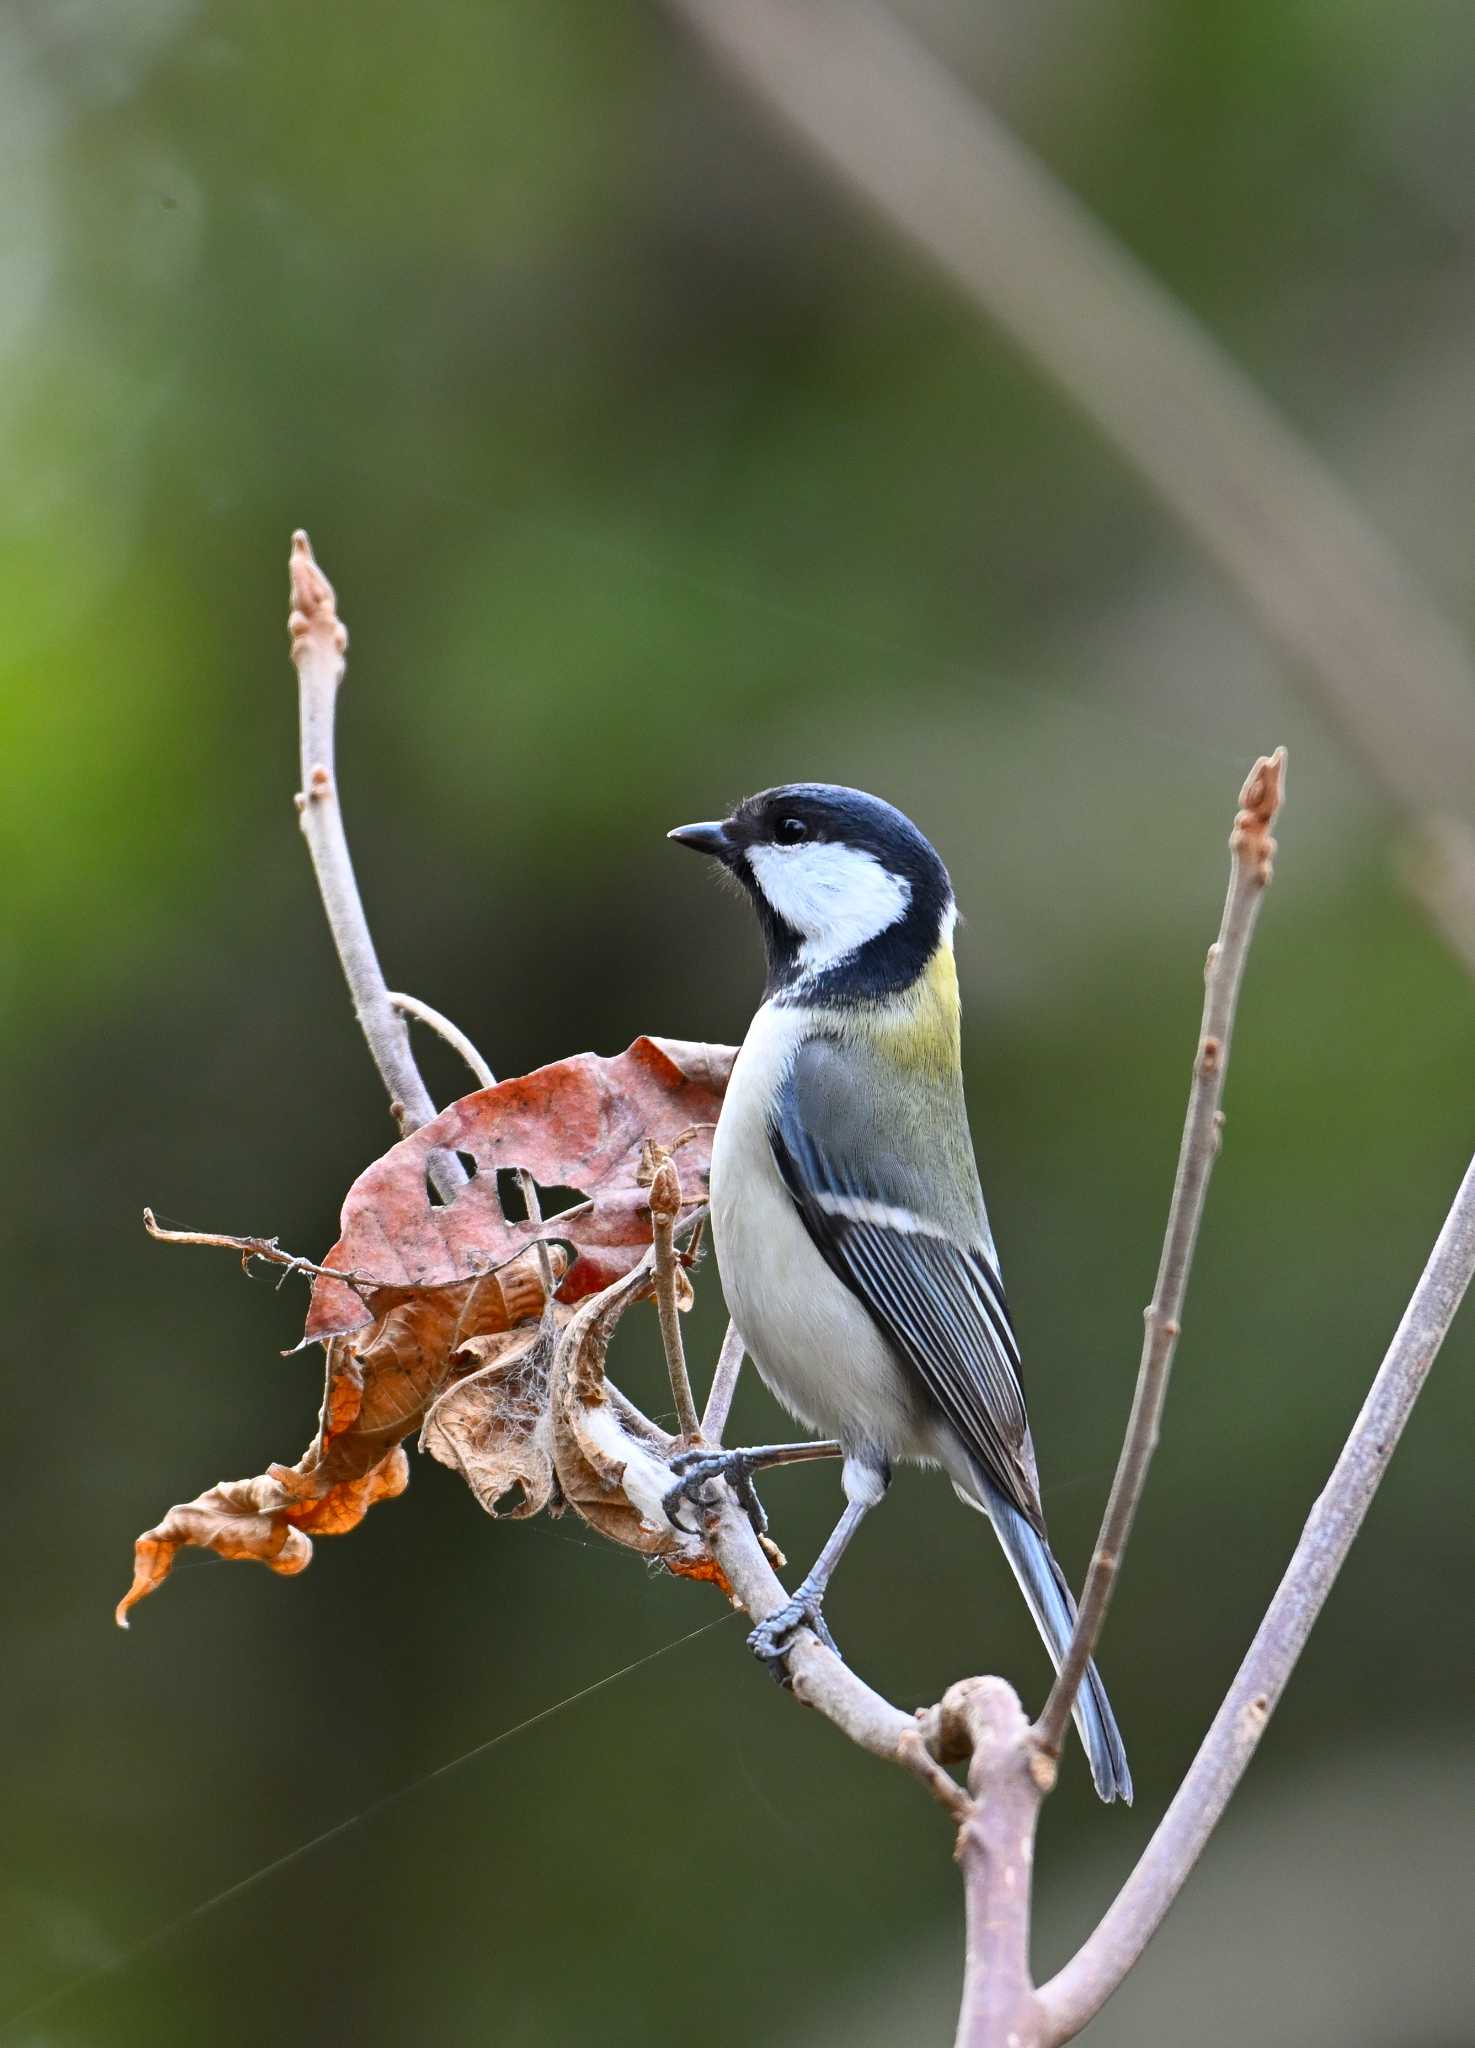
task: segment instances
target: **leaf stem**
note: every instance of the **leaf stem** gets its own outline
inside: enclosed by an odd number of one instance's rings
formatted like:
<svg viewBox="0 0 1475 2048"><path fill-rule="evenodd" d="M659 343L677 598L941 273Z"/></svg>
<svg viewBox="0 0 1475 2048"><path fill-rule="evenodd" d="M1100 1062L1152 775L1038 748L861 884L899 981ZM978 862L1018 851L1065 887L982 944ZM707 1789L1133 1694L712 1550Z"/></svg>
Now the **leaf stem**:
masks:
<svg viewBox="0 0 1475 2048"><path fill-rule="evenodd" d="M674 1233L682 1207L681 1181L673 1158L668 1154L657 1162L650 1190L656 1300L664 1350L678 1422L679 1436L685 1445L701 1441L702 1427L695 1405L686 1362L677 1293L684 1278L675 1250Z"/></svg>

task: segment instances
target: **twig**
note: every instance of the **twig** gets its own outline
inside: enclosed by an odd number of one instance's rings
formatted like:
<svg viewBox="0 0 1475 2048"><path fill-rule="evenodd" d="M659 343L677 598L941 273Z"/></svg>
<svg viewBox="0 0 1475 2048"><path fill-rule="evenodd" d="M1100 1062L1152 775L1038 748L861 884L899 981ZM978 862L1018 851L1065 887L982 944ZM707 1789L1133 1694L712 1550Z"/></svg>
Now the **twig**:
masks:
<svg viewBox="0 0 1475 2048"><path fill-rule="evenodd" d="M899 20L856 0L666 0L815 156L1009 338L1114 445L1229 578L1265 630L1292 658L1292 678L1310 690L1417 833L1432 811L1467 813L1475 775L1475 676L1459 634L1362 515L1342 485L1205 332L988 109L962 87ZM1462 958L1475 956L1475 847L1467 846L1444 886L1444 925L1458 924Z"/></svg>
<svg viewBox="0 0 1475 2048"><path fill-rule="evenodd" d="M230 1249L240 1254L243 1270L248 1272L251 1259L259 1259L281 1265L287 1269L287 1275L293 1272L340 1281L361 1294L382 1284L357 1273L320 1266L304 1257L286 1252L276 1238L166 1228L158 1223L152 1208L144 1207L143 1218L147 1233L159 1242Z"/></svg>
<svg viewBox="0 0 1475 2048"><path fill-rule="evenodd" d="M424 1024L456 1052L477 1080L480 1087L486 1090L496 1085L493 1071L470 1039L453 1023L441 1013L419 999L401 992L388 992L388 1001L399 1014Z"/></svg>
<svg viewBox="0 0 1475 2048"><path fill-rule="evenodd" d="M1077 1954L1041 1991L1052 2044L1071 2040L1092 2018L1139 1957L1181 1888L1248 1764L1367 1512L1418 1395L1475 1273L1475 1165L1472 1161L1381 1366L1244 1661L1182 1785L1138 1864L1102 1921Z"/></svg>
<svg viewBox="0 0 1475 2048"><path fill-rule="evenodd" d="M1146 1311L1144 1340L1130 1419L1070 1644L1034 1731L1040 1744L1051 1756L1058 1754L1081 1681L1097 1644L1158 1437L1194 1249L1220 1136L1220 1110L1235 1011L1246 958L1271 870L1275 846L1271 831L1284 793L1285 749L1257 761L1244 785L1230 841L1230 879L1219 935L1208 956L1204 1007L1176 1175L1153 1298Z"/></svg>
<svg viewBox="0 0 1475 2048"><path fill-rule="evenodd" d="M337 614L333 589L314 559L306 532L293 535L290 559L292 656L298 672L302 787L296 801L325 911L360 1026L390 1097L392 1111L404 1136L434 1118L436 1111L411 1052L406 1025L391 1003L359 894L343 824L335 777L334 721L337 691L344 673L347 633ZM469 1178L455 1154L439 1151L431 1155L427 1171L443 1199L450 1200Z"/></svg>
<svg viewBox="0 0 1475 2048"><path fill-rule="evenodd" d="M734 1323L729 1321L718 1357L701 1422L701 1435L709 1441L721 1445L745 1354L744 1343Z"/></svg>
<svg viewBox="0 0 1475 2048"><path fill-rule="evenodd" d="M701 1423L696 1410L686 1363L677 1294L679 1284L688 1289L674 1247L674 1231L683 1206L679 1173L669 1153L656 1164L650 1192L656 1298L662 1338L682 1443L691 1444L701 1440Z"/></svg>

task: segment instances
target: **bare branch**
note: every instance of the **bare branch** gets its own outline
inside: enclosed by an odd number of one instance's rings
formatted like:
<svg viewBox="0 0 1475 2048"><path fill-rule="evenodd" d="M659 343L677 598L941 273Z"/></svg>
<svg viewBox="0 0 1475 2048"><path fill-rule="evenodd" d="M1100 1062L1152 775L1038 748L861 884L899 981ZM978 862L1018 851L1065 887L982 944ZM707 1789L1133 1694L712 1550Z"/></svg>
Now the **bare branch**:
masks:
<svg viewBox="0 0 1475 2048"><path fill-rule="evenodd" d="M403 1136L431 1120L437 1113L412 1055L406 1026L391 1002L360 898L345 833L336 783L334 730L336 695L344 673L347 632L337 615L334 591L315 560L305 531L293 535L290 559L292 656L298 672L302 787L296 801L325 911L360 1026L390 1097L391 1109ZM427 1169L443 1199L449 1199L468 1182L465 1170L452 1153L434 1153Z"/></svg>
<svg viewBox="0 0 1475 2048"><path fill-rule="evenodd" d="M994 2048L1006 2042L1017 2048L1039 2048L1044 2039L1043 2016L1031 1977L1029 1949L1034 1842L1040 1807L1054 1772L1039 1773L1026 1718L1014 1689L999 1678L973 1678L952 1686L938 1708L943 1754L958 1750L969 1756L968 1801L959 1826L957 1857L963 1874L967 1931L964 1981L956 2048Z"/></svg>
<svg viewBox="0 0 1475 2048"><path fill-rule="evenodd" d="M902 22L859 0L667 0L673 12L702 34L762 104L1028 357L1119 451L1216 562L1381 788L1417 831L1432 811L1467 812L1475 775L1475 676L1459 634L1360 512L1342 485L1194 320L1001 123L936 61ZM1475 955L1475 848L1468 847L1446 878L1444 926L1458 922L1461 957Z"/></svg>
<svg viewBox="0 0 1475 2048"><path fill-rule="evenodd" d="M685 1288L689 1300L690 1287L676 1257L673 1234L682 1209L682 1190L675 1162L668 1153L657 1162L650 1187L650 1198L657 1304L662 1337L681 1441L689 1445L701 1439L701 1424L695 1406L685 1357L677 1288Z"/></svg>
<svg viewBox="0 0 1475 2048"><path fill-rule="evenodd" d="M1230 839L1231 871L1220 933L1207 958L1204 1008L1174 1186L1153 1298L1145 1313L1144 1340L1131 1415L1070 1644L1034 1732L1049 1755L1058 1755L1080 1684L1097 1643L1156 1445L1195 1245L1220 1136L1220 1109L1241 978L1276 849L1271 830L1283 796L1286 755L1284 748L1257 761L1244 786Z"/></svg>
<svg viewBox="0 0 1475 2048"><path fill-rule="evenodd" d="M1244 1661L1182 1785L1138 1864L1103 1920L1078 1953L1041 1991L1054 2044L1072 2039L1095 2014L1134 1964L1179 1892L1246 1768L1352 1544L1475 1270L1475 1166L1472 1161L1381 1366Z"/></svg>
<svg viewBox="0 0 1475 2048"><path fill-rule="evenodd" d="M470 1039L453 1023L441 1013L419 999L401 992L389 992L388 1001L399 1014L422 1023L438 1036L458 1054L483 1089L496 1085L493 1071Z"/></svg>
<svg viewBox="0 0 1475 2048"><path fill-rule="evenodd" d="M147 1233L157 1241L229 1249L240 1254L243 1269L249 1273L250 1260L258 1259L283 1266L286 1270L284 1278L292 1272L335 1279L361 1293L380 1284L360 1274L318 1265L304 1257L286 1252L276 1238L166 1228L159 1224L151 1208L144 1207L143 1218Z"/></svg>
<svg viewBox="0 0 1475 2048"><path fill-rule="evenodd" d="M722 1443L745 1353L744 1343L734 1323L729 1321L720 1350L701 1423L701 1433L708 1441L718 1444Z"/></svg>

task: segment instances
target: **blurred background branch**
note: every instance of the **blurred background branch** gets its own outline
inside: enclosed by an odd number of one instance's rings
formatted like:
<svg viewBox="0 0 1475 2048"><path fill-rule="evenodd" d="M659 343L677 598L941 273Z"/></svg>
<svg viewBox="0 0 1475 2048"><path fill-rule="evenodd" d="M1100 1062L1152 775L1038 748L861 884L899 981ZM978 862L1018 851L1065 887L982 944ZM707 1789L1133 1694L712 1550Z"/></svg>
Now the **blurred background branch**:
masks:
<svg viewBox="0 0 1475 2048"><path fill-rule="evenodd" d="M863 0L667 0L773 117L1021 349L1100 430L1221 568L1398 813L1415 854L1403 871L1464 964L1475 962L1475 838L1467 818L1475 777L1475 675L1461 638L1361 513L1337 479L1205 332L982 102L972 96L900 19Z"/></svg>

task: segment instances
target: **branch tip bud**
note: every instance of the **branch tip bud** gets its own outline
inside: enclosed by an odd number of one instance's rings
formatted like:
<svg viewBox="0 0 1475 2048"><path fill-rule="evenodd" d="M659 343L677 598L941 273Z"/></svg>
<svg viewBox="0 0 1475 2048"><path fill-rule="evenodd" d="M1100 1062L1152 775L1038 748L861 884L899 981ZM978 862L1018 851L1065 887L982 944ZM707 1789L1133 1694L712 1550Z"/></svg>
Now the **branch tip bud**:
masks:
<svg viewBox="0 0 1475 2048"><path fill-rule="evenodd" d="M300 662L310 651L342 656L349 642L346 629L337 615L335 590L317 563L307 533L300 528L293 533L289 561L290 597L289 631L294 661Z"/></svg>
<svg viewBox="0 0 1475 2048"><path fill-rule="evenodd" d="M1271 755L1258 758L1243 786L1229 844L1236 859L1258 885L1266 886L1272 877L1276 842L1270 831L1284 797L1287 756L1285 746L1279 746Z"/></svg>

